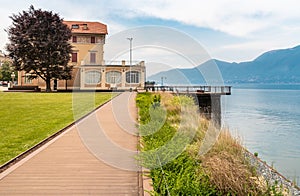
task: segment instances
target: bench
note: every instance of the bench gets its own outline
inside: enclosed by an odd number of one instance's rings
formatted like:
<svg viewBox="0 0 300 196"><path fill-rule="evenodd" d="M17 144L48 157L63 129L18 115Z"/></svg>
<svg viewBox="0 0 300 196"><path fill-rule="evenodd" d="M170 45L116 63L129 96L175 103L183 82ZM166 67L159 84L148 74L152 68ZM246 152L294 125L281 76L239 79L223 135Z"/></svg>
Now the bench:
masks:
<svg viewBox="0 0 300 196"><path fill-rule="evenodd" d="M37 86L13 86L12 88L8 88L9 91L27 91L40 92L41 90L42 89Z"/></svg>

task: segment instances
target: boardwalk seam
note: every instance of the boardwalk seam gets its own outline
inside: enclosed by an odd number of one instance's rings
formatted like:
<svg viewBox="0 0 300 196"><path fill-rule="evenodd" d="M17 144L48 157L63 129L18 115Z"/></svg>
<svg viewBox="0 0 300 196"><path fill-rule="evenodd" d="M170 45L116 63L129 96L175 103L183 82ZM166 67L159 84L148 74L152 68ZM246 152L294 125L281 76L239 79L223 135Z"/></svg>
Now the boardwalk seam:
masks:
<svg viewBox="0 0 300 196"><path fill-rule="evenodd" d="M83 116L81 117L77 120L71 123L50 136L46 138L32 147L13 158L7 162L0 166L0 174L1 174L9 168L11 167L25 158L43 146L49 142L56 138L60 135L65 132L70 128L76 124L81 122L83 120L90 115L95 112L103 106L112 100L120 95L122 93L119 93L119 94L112 98L101 104L97 107Z"/></svg>

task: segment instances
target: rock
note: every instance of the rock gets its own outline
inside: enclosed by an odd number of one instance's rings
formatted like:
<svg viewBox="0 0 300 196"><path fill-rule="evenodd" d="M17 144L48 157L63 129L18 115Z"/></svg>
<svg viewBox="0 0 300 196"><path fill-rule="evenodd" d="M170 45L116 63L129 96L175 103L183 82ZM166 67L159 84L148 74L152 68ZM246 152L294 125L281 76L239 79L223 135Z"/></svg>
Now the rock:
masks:
<svg viewBox="0 0 300 196"><path fill-rule="evenodd" d="M261 160L253 155L253 154L246 150L244 152L246 158L248 159L250 164L256 168L257 174L262 176L269 185L270 186L276 186L281 190L283 191L284 195L287 195L300 196L300 191L299 187L296 186L286 178ZM282 189L279 188L282 187Z"/></svg>

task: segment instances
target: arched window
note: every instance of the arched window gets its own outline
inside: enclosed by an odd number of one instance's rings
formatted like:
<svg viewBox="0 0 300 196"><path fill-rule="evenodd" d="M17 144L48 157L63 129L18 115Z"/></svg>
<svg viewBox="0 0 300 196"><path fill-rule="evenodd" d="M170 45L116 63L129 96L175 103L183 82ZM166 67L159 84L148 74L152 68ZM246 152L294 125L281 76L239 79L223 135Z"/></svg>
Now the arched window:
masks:
<svg viewBox="0 0 300 196"><path fill-rule="evenodd" d="M106 83L112 84L116 84L121 83L121 72L115 71L110 71L106 73Z"/></svg>
<svg viewBox="0 0 300 196"><path fill-rule="evenodd" d="M126 72L126 82L129 83L139 83L140 81L140 72L136 71L130 71Z"/></svg>
<svg viewBox="0 0 300 196"><path fill-rule="evenodd" d="M85 83L88 84L96 84L100 83L101 79L101 73L98 71L89 71L85 73Z"/></svg>

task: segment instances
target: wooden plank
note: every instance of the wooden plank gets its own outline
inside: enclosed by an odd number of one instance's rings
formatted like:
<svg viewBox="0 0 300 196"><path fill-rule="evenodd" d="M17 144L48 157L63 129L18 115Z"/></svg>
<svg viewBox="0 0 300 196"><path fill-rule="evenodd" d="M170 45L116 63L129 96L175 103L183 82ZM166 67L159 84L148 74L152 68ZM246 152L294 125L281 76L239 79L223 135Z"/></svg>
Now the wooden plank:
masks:
<svg viewBox="0 0 300 196"><path fill-rule="evenodd" d="M141 187L139 183L139 171L128 171L117 168L107 164L95 157L95 155L88 150L80 137L77 126L73 126L70 130L60 137L47 147L5 176L0 181L0 195L46 195L44 194L56 195L140 195L141 191ZM130 150L136 150L138 140L136 136L122 130L118 123L113 120L114 116L111 102L96 111L96 116L110 139L119 145ZM120 104L124 104L121 100L128 100L131 114L136 118L135 104L132 107L134 97L133 94L124 93L119 96ZM135 127L134 122L126 122L130 128ZM119 104L117 99L113 104Z"/></svg>

